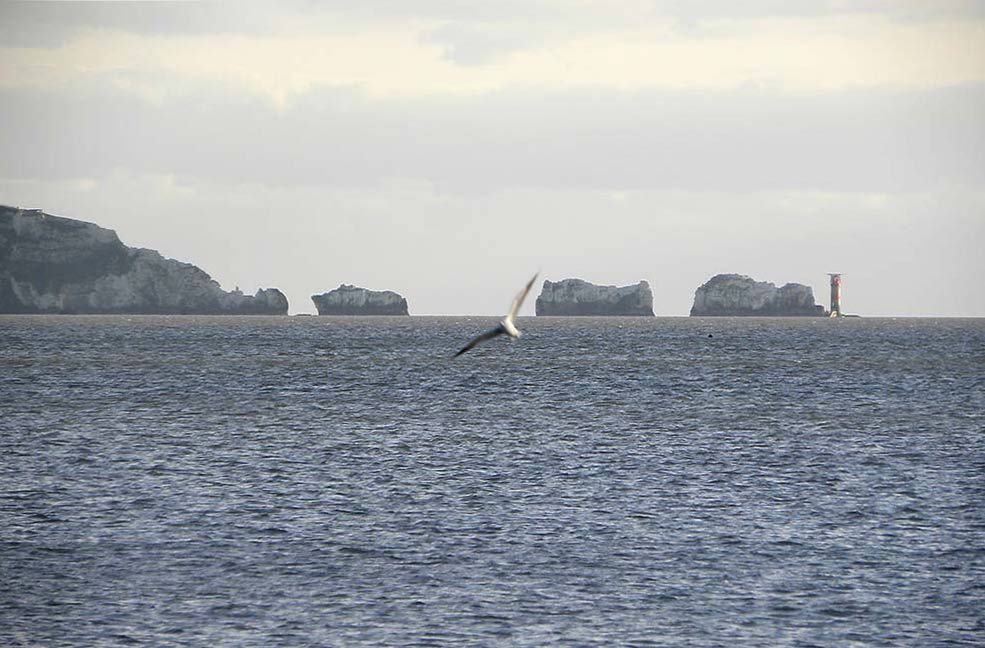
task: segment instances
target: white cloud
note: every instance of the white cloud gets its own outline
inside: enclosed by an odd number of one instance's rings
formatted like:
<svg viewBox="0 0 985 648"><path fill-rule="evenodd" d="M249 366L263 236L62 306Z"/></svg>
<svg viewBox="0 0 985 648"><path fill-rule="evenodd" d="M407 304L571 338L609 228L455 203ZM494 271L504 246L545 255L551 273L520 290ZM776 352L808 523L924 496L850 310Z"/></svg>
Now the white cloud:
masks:
<svg viewBox="0 0 985 648"><path fill-rule="evenodd" d="M909 88L938 87L985 80L985 20L950 20L902 22L872 13L775 18L724 18L704 23L700 31L681 31L672 15L656 15L637 23L588 25L576 19L552 26L511 21L492 22L397 19L353 23L347 31L314 32L306 28L266 34L236 33L149 34L86 26L57 47L7 47L0 50L0 85L10 86L66 84L112 73L154 77L164 90L192 81L231 84L266 95L283 107L295 96L320 86L353 86L375 95L420 95L491 92L516 87L613 87L621 89L730 89L751 83L764 83L801 92L876 85Z"/></svg>
<svg viewBox="0 0 985 648"><path fill-rule="evenodd" d="M0 148L18 153L0 158L0 176L42 178L92 176L118 169L223 182L276 185L369 186L404 178L421 181L447 192L473 193L525 187L607 190L676 189L721 191L798 190L889 192L985 185L985 85L913 92L874 89L797 95L757 89L721 92L512 91L472 97L376 98L346 89L312 91L282 111L253 96L220 87L200 88L156 102L139 99L109 83L58 90L0 90L0 120L17 127L0 129Z"/></svg>

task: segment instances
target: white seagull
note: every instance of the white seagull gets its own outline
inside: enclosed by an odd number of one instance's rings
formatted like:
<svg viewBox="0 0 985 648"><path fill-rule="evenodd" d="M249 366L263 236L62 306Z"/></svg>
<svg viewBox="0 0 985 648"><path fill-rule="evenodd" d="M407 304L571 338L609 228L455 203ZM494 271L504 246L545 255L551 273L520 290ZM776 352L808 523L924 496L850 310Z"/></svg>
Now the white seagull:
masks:
<svg viewBox="0 0 985 648"><path fill-rule="evenodd" d="M496 327L474 338L465 346L454 355L456 357L470 350L477 345L483 342L503 334L509 335L511 339L517 339L522 335L521 331L517 329L514 322L518 312L523 302L531 288L539 273L539 272L533 276L522 290L517 294L512 303L509 312L499 323Z"/></svg>

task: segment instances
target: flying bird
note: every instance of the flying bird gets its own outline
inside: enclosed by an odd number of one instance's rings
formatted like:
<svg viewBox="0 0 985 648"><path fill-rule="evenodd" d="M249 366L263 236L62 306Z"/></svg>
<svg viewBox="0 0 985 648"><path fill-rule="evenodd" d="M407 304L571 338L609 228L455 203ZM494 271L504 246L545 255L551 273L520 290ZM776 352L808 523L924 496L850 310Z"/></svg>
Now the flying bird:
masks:
<svg viewBox="0 0 985 648"><path fill-rule="evenodd" d="M533 276L522 290L516 295L506 316L500 321L496 327L474 338L465 346L454 355L456 357L470 350L479 344L503 334L509 335L511 339L517 339L522 335L521 331L517 329L514 322L518 312L523 302L530 290L539 273L539 272Z"/></svg>

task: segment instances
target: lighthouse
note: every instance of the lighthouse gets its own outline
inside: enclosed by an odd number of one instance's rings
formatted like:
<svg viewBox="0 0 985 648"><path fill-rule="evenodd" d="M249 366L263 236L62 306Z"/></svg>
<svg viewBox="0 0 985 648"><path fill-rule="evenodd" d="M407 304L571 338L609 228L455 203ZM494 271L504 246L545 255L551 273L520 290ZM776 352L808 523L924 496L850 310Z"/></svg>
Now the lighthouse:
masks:
<svg viewBox="0 0 985 648"><path fill-rule="evenodd" d="M841 302L841 273L829 273L830 281L830 317L838 317L842 315Z"/></svg>

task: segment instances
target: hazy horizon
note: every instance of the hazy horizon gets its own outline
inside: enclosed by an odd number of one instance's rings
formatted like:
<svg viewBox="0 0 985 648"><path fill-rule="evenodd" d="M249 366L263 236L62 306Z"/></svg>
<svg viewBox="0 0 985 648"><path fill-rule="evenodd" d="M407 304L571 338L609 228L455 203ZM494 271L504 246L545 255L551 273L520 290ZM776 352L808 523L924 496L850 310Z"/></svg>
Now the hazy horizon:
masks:
<svg viewBox="0 0 985 648"><path fill-rule="evenodd" d="M749 2L501 2L496 4L431 0L409 4L372 0L353 8L341 3L1 3L0 8L0 203L87 221L115 230L128 246L147 247L202 268L228 290L278 287L288 296L292 313L316 312L309 297L346 283L405 295L412 314L502 314L518 289L539 268L542 281L577 277L606 286L650 282L657 316L687 315L695 288L719 272L746 274L759 281L804 283L827 306L827 272L844 272L844 310L866 316L985 316L985 253L985 6L971 1ZM521 313L534 314L534 294Z"/></svg>

